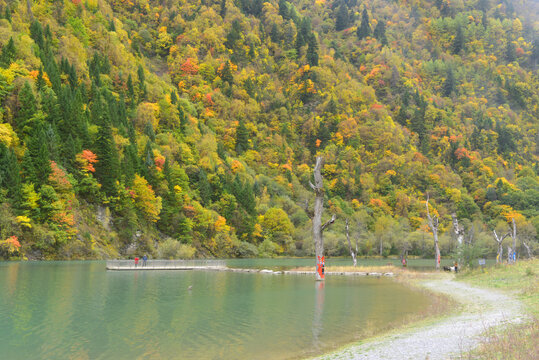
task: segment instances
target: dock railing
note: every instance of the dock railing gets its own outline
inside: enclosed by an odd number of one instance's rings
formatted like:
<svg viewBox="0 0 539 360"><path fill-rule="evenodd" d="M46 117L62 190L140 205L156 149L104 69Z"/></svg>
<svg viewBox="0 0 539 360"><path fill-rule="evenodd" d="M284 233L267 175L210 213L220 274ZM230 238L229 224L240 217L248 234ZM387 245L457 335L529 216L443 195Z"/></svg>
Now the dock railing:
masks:
<svg viewBox="0 0 539 360"><path fill-rule="evenodd" d="M226 268L226 262L222 260L160 260L148 259L145 264L142 259L139 259L138 264L135 264L135 260L131 259L132 260L107 260L106 265L106 270L181 270L204 269Z"/></svg>

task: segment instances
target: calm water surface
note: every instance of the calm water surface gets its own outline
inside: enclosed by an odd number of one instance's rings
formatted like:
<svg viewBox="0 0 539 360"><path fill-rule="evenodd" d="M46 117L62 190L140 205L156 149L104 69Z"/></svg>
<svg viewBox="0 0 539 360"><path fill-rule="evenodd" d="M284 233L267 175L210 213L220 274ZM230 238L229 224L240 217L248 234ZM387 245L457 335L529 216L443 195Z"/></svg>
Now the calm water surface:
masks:
<svg viewBox="0 0 539 360"><path fill-rule="evenodd" d="M316 283L311 276L299 275L280 276L263 274L193 271L174 271L120 272L106 271L104 262L10 262L0 264L0 359L134 359L287 359L319 354L402 322L405 316L423 310L430 303L428 298L388 279L337 277L328 277L325 283Z"/></svg>

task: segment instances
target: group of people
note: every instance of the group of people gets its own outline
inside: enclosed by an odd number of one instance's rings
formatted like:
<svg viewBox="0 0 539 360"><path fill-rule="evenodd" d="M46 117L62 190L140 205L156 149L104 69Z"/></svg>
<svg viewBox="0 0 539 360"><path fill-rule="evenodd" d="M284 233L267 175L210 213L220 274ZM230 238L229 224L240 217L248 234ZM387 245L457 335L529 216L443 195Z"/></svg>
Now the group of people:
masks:
<svg viewBox="0 0 539 360"><path fill-rule="evenodd" d="M142 267L146 266L148 258L146 254L142 257ZM137 255L134 259L135 268L136 267L138 267L139 261L140 260L138 256Z"/></svg>

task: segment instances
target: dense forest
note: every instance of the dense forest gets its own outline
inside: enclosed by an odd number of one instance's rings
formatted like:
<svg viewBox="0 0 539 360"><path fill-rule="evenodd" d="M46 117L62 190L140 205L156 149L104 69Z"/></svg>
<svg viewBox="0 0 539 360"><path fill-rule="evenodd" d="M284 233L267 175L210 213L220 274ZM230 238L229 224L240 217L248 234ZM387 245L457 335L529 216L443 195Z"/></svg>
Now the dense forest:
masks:
<svg viewBox="0 0 539 360"><path fill-rule="evenodd" d="M337 222L324 236L328 256L346 255L345 219L349 220L352 239L359 239L359 255L434 255L433 238L427 223L425 201L428 193L431 213L439 217L441 256L450 256L457 246L451 220L454 213L464 229L465 241L487 255L497 254L492 230L505 234L514 218L519 239L538 251L539 212L539 4L531 0L267 0L0 0L0 256L5 258L60 259L125 257L143 253L165 257L305 256L314 253L308 215L314 196L309 186L316 154L324 157L325 217L336 214Z"/></svg>

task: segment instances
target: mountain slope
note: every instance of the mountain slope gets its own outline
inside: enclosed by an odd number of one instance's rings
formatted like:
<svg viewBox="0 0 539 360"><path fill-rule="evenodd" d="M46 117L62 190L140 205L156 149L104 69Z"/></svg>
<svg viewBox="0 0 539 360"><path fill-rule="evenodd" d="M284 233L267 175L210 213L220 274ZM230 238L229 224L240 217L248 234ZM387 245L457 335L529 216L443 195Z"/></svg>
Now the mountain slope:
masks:
<svg viewBox="0 0 539 360"><path fill-rule="evenodd" d="M313 252L304 202L312 197L308 185L315 154L325 156L324 174L329 211L354 220L353 231L360 239L362 253L431 255L432 251L424 217L426 192L442 221L442 254L449 254L455 246L451 236L451 213L455 213L478 244L495 252L489 229L502 229L515 217L522 239L536 247L539 228L539 175L538 10L535 2L360 1L207 1L112 1L2 2L0 84L2 111L0 165L2 208L0 239L18 239L21 246L18 252L3 242L4 256L25 254L32 257L96 257L121 256L143 251L162 255L243 256L282 254L303 255ZM347 254L340 222L325 236L329 255Z"/></svg>

